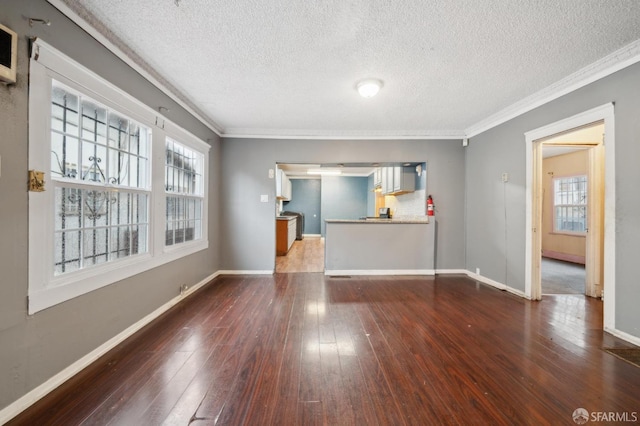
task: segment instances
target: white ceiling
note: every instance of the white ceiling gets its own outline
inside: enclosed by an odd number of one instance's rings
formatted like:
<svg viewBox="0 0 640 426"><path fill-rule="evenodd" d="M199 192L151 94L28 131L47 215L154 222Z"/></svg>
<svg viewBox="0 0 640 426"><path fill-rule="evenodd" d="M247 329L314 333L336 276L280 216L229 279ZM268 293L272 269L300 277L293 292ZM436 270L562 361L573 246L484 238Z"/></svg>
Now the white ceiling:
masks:
<svg viewBox="0 0 640 426"><path fill-rule="evenodd" d="M638 0L393 0L334 0L312 1L272 0L48 0L82 24L88 24L201 117L220 134L225 136L342 137L461 137L526 100L569 78L585 75L587 69L620 49L640 46L640 8ZM378 96L367 100L358 96L354 86L362 78L379 78L385 83Z"/></svg>

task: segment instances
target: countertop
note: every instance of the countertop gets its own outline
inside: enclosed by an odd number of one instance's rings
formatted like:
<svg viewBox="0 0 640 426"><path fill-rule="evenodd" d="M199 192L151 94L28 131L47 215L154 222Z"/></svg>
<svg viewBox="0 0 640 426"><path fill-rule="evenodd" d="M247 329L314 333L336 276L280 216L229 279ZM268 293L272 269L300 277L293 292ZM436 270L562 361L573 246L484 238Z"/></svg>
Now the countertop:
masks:
<svg viewBox="0 0 640 426"><path fill-rule="evenodd" d="M356 223L379 224L428 224L429 220L427 216L420 216L418 217L403 217L387 219L381 218L353 219L326 219L325 222L328 223Z"/></svg>

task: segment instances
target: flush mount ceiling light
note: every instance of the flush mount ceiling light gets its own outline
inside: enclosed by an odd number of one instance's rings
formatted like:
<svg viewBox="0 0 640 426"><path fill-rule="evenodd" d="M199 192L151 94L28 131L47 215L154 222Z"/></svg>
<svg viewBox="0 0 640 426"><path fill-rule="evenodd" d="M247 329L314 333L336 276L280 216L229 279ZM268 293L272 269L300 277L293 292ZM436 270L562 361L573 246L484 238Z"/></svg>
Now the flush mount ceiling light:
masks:
<svg viewBox="0 0 640 426"><path fill-rule="evenodd" d="M382 81L375 79L366 79L357 83L357 88L358 92L362 97L366 98L370 98L376 95L379 91L382 86Z"/></svg>

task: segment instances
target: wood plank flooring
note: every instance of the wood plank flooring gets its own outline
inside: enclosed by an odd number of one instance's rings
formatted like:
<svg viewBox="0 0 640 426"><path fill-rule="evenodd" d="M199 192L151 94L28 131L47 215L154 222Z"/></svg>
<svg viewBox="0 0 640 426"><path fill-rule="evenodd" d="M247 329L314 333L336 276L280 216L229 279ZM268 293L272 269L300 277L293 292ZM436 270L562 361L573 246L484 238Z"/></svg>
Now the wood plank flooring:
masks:
<svg viewBox="0 0 640 426"><path fill-rule="evenodd" d="M224 276L197 292L9 423L13 425L284 425L573 424L572 414L579 406L589 411L640 412L640 369L603 351L602 347L632 347L602 330L602 302L579 295L546 297L541 302L531 302L484 285L463 276L330 278L318 273L293 273L268 276Z"/></svg>
<svg viewBox="0 0 640 426"><path fill-rule="evenodd" d="M324 238L314 236L312 237L306 236L304 239L295 241L289 252L284 256L276 256L276 272L281 273L304 272L324 272Z"/></svg>

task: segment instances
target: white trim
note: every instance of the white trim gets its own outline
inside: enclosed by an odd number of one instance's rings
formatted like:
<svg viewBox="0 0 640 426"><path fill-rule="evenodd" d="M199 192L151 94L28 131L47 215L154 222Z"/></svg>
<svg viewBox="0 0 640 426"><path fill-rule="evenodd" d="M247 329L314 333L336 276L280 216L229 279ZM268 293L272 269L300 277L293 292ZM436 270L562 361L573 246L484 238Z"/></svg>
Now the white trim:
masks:
<svg viewBox="0 0 640 426"><path fill-rule="evenodd" d="M503 290L523 298L528 298L522 291L506 285L497 281L491 279L478 274L476 274L470 271L466 271L466 273L470 278L481 282L487 284L500 290Z"/></svg>
<svg viewBox="0 0 640 426"><path fill-rule="evenodd" d="M221 137L228 138L259 139L284 139L307 140L461 140L465 138L465 132L461 130L425 131L421 132L411 131L393 133L389 132L366 132L346 131L342 132L338 131L323 131L305 130L288 133L282 129L271 130L267 129L235 129L231 128L226 130Z"/></svg>
<svg viewBox="0 0 640 426"><path fill-rule="evenodd" d="M101 345L64 369L39 386L29 392L0 411L0 424L4 424L31 406L104 355L111 350L177 304L181 302L188 296L212 281L221 274L220 270L206 277L191 287L186 291L170 300L149 314L127 328Z"/></svg>
<svg viewBox="0 0 640 426"><path fill-rule="evenodd" d="M614 103L608 103L525 133L526 152L525 231L525 294L527 298L531 298L533 293L532 282L533 230L532 202L533 188L533 156L534 142L559 133L596 122L604 120L606 138L605 143L605 171L604 256L604 329L615 330L615 230L616 220L615 157L615 136Z"/></svg>
<svg viewBox="0 0 640 426"><path fill-rule="evenodd" d="M146 125L153 127L156 117L160 118L163 130L177 138L189 138L194 148L209 151L211 146L192 133L171 121L157 111L140 101L135 97L110 82L41 39L37 38L33 43L30 68L35 64L40 64L45 68L48 75L75 90L79 90L77 86L88 92L87 94L105 105L132 116ZM105 97L104 92L117 92L117 102L111 97Z"/></svg>
<svg viewBox="0 0 640 426"><path fill-rule="evenodd" d="M218 124L197 111L164 85L89 23L65 4L63 0L46 0L54 7L79 26L111 52L126 63L219 136L227 138L282 139L294 139L311 140L315 139L338 140L393 140L416 139L449 139L462 140L470 138L508 121L549 102L640 61L640 40L635 41L533 94L462 130L448 130L398 131L393 134L387 131L374 133L309 130L288 131L284 129L260 129L232 128L224 129Z"/></svg>
<svg viewBox="0 0 640 426"><path fill-rule="evenodd" d="M29 142L29 169L50 171L50 111L52 80L59 81L73 90L89 97L113 110L126 115L151 130L149 165L151 183L148 188L121 188L126 191L143 192L149 195L149 252L64 274L58 277L53 277L53 217L54 193L58 180L51 179L49 172L44 176L49 182L45 192L29 192L29 272L28 311L30 315L47 308L113 283L208 248L208 201L209 145L189 132L161 116L144 104L40 39L34 41L30 63ZM203 192L202 238L165 249L164 244L165 191L164 184L165 140L167 136L199 152L203 157ZM71 186L85 187L91 184L83 183ZM99 185L104 189L110 185ZM161 126L155 125L159 119Z"/></svg>
<svg viewBox="0 0 640 426"><path fill-rule="evenodd" d="M132 59L106 37L85 20L72 10L61 0L47 0L52 6L58 10L85 31L108 50L137 72L144 78L173 100L207 127L219 136L222 136L222 131L219 125L210 119L205 117L164 85L151 74L138 64L138 62Z"/></svg>
<svg viewBox="0 0 640 426"><path fill-rule="evenodd" d="M640 61L640 40L636 40L601 59L581 69L553 84L476 123L465 129L466 137L470 138L486 131L558 98L623 69Z"/></svg>
<svg viewBox="0 0 640 426"><path fill-rule="evenodd" d="M106 264L77 271L70 279L65 279L66 284L37 290L28 294L28 314L32 315L45 309L127 278L208 248L208 243L203 240L171 252L166 251L162 256L153 257L148 253L143 255L112 262Z"/></svg>
<svg viewBox="0 0 640 426"><path fill-rule="evenodd" d="M272 275L274 274L274 270L220 270L219 273L221 275Z"/></svg>
<svg viewBox="0 0 640 426"><path fill-rule="evenodd" d="M415 270L325 270L323 275L357 275L364 276L368 275L372 276L387 275L391 276L404 275L435 275L435 270L431 269L417 269Z"/></svg>
<svg viewBox="0 0 640 426"><path fill-rule="evenodd" d="M609 333L616 337L626 341L635 345L640 346L640 338L619 330L606 327L605 326L604 331Z"/></svg>
<svg viewBox="0 0 640 426"><path fill-rule="evenodd" d="M462 130L434 130L383 132L351 132L308 130L288 131L284 129L260 129L232 128L224 129L218 124L193 108L144 68L135 60L130 57L89 23L66 5L63 0L46 0L54 7L78 25L107 49L126 63L219 136L227 138L280 139L294 139L311 140L315 139L336 140L393 140L416 139L445 139L464 140L477 135L593 82L640 61L640 40L635 41L533 94Z"/></svg>
<svg viewBox="0 0 640 426"><path fill-rule="evenodd" d="M468 275L469 271L464 269L436 269L435 272L436 275L441 274L445 275L446 274L461 274Z"/></svg>
<svg viewBox="0 0 640 426"><path fill-rule="evenodd" d="M133 118L150 127L152 126L158 113L129 94L55 48L38 37L32 44L30 71L37 64L45 69L48 76L70 87L75 91L81 92L99 102L122 113L133 116ZM117 96L105 96L105 93L116 93Z"/></svg>

